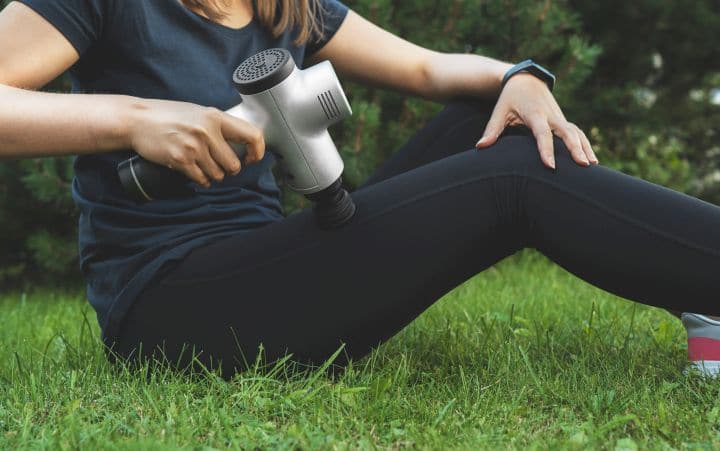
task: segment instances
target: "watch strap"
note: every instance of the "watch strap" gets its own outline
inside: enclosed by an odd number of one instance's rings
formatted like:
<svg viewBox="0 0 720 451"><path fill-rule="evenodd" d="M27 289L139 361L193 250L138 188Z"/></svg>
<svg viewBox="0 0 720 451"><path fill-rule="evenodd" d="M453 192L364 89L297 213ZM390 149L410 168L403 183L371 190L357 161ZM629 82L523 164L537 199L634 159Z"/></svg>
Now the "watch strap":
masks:
<svg viewBox="0 0 720 451"><path fill-rule="evenodd" d="M517 64L508 70L504 76L502 82L501 86L503 89L510 78L519 73L528 73L545 82L547 85L550 91L552 91L554 87L556 79L555 75L545 68L535 62L531 59L528 59Z"/></svg>

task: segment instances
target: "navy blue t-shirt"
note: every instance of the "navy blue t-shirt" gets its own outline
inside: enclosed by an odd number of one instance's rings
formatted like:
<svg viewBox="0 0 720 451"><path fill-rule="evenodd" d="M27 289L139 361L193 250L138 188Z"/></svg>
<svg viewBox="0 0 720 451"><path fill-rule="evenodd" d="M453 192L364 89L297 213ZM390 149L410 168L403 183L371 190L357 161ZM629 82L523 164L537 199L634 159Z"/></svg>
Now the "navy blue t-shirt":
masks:
<svg viewBox="0 0 720 451"><path fill-rule="evenodd" d="M249 56L267 48L280 47L288 49L298 64L323 46L339 28L347 13L347 7L337 0L323 0L319 18L324 26L324 35L299 47L292 43L297 30L289 30L277 39L254 18L246 27L235 29L218 24L194 13L175 0L20 0L55 26L79 52L81 58L70 70L73 92L115 94L191 102L225 110L239 103L240 98L232 83L233 70ZM243 169L241 173L207 189L196 186L194 196L180 200L159 200L143 205L135 203L123 193L116 171L118 163L132 155L131 150L78 156L75 161L73 196L80 210L79 239L81 269L88 286L88 297L96 311L105 339L113 339L123 318L137 296L156 276L196 248L212 241L283 219L278 188L271 172L274 160L269 151L261 162Z"/></svg>

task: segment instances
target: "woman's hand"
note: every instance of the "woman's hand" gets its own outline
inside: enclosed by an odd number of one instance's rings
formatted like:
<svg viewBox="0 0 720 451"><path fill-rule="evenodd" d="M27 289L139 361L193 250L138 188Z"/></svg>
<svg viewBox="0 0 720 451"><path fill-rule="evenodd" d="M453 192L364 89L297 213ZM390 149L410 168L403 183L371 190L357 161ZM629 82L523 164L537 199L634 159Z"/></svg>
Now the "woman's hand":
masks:
<svg viewBox="0 0 720 451"><path fill-rule="evenodd" d="M525 125L531 130L537 142L541 158L545 165L554 169L555 165L553 142L553 135L560 137L567 147L576 163L585 166L599 162L585 133L574 124L567 121L553 96L545 83L532 75L528 74L517 74L508 80L497 102L490 120L481 139L475 146L480 149L486 148L494 144L507 126L518 125Z"/></svg>
<svg viewBox="0 0 720 451"><path fill-rule="evenodd" d="M158 100L142 100L133 104L128 134L130 145L139 154L146 159L183 173L190 179L207 189L212 181L221 181L227 175L236 175L241 169L242 165L228 141L246 144L247 154L244 163L249 164L260 161L264 157L265 146L263 134L258 128L244 121L213 108L181 102Z"/></svg>

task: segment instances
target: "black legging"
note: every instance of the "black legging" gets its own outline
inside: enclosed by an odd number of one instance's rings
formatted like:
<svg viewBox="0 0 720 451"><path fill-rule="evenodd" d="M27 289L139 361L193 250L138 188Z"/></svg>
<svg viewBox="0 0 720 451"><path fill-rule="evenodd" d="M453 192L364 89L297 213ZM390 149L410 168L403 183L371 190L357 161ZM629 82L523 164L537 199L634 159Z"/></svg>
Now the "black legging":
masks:
<svg viewBox="0 0 720 451"><path fill-rule="evenodd" d="M161 346L169 361L182 361L181 354L193 348L201 362L215 366L220 360L226 377L255 359L261 342L269 362L291 352L295 361L321 363L345 343L339 362L359 358L396 333L447 292L474 275L523 248L534 247L572 273L605 290L635 301L676 310L717 314L720 295L720 207L600 166L582 167L573 162L561 141L555 139L557 168L554 172L541 164L534 139L522 133L503 136L494 147L479 151L473 148L488 118L489 107L467 101L450 104L352 195L358 208L350 224L336 231L319 231L309 209L270 225L198 249L140 297L125 320L116 348L120 355L149 355ZM131 353L142 342L142 353Z"/></svg>

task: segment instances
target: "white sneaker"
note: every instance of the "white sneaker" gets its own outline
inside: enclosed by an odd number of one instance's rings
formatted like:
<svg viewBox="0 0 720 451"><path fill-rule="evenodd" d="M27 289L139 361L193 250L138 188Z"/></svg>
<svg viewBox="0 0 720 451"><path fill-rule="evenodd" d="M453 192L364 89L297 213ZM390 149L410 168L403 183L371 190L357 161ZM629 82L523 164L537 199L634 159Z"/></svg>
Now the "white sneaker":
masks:
<svg viewBox="0 0 720 451"><path fill-rule="evenodd" d="M691 368L695 368L701 375L709 377L716 377L720 376L720 322L703 315L692 313L682 313L681 318L682 322L686 329L688 340L688 358Z"/></svg>

